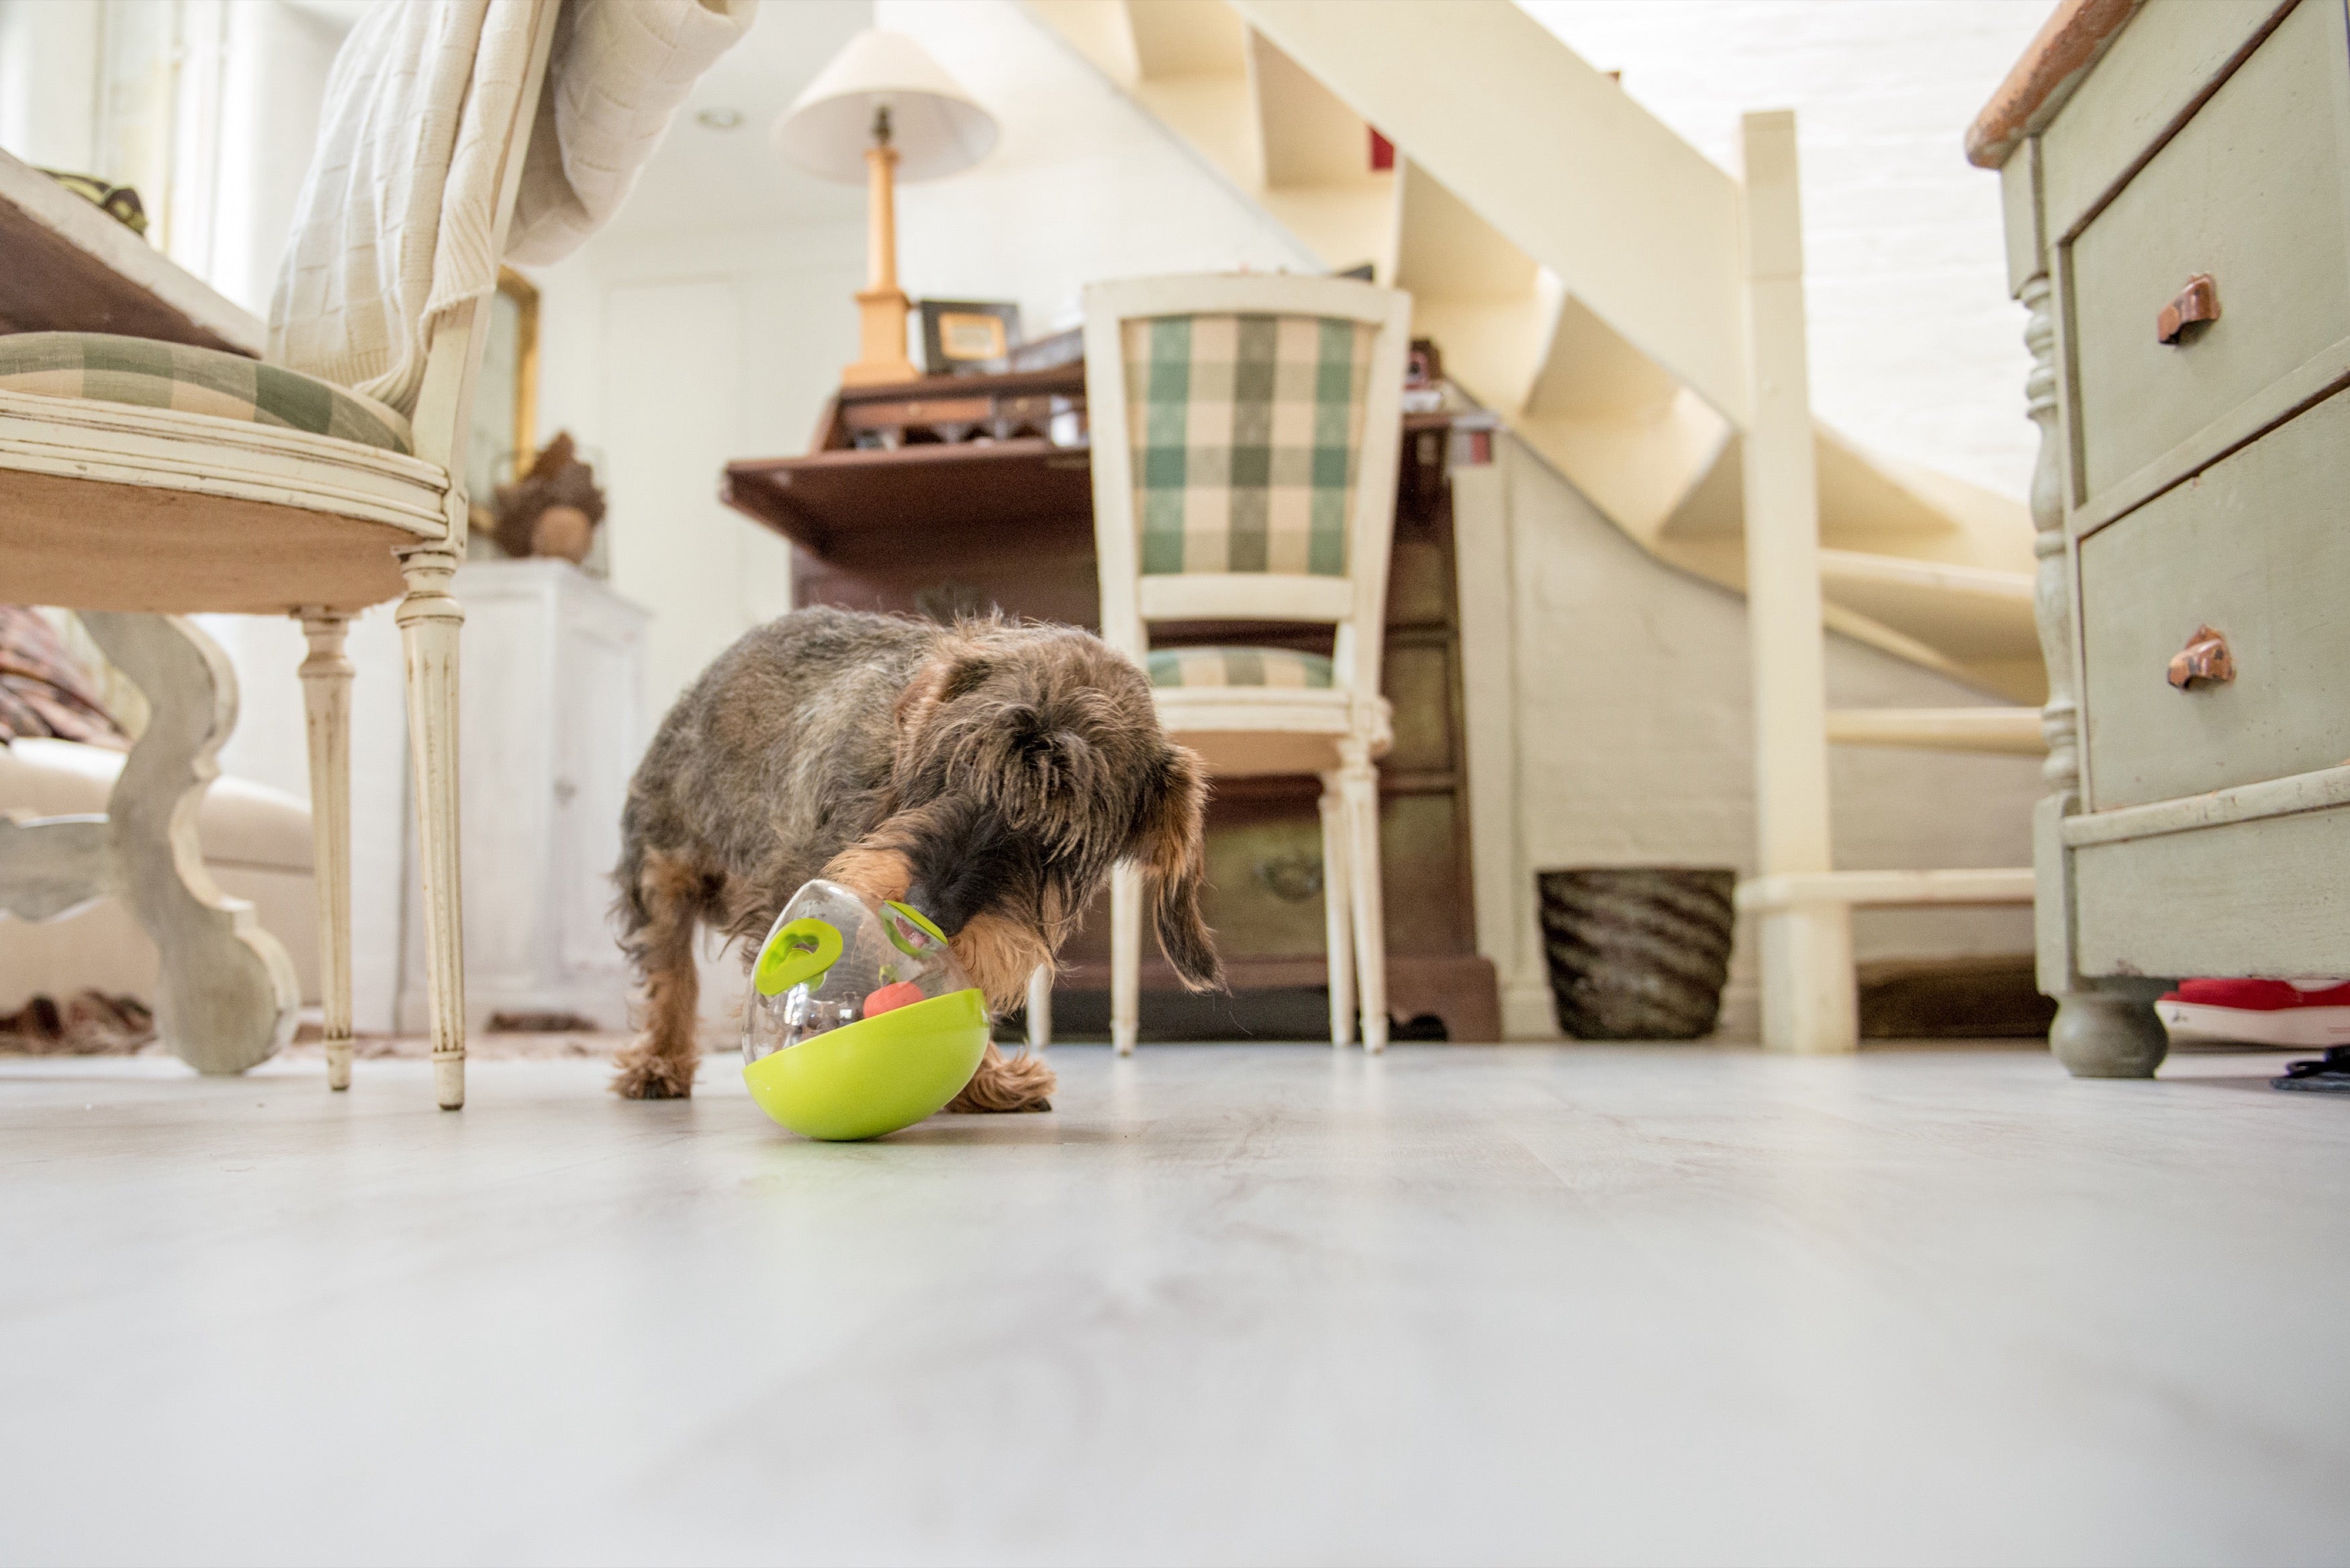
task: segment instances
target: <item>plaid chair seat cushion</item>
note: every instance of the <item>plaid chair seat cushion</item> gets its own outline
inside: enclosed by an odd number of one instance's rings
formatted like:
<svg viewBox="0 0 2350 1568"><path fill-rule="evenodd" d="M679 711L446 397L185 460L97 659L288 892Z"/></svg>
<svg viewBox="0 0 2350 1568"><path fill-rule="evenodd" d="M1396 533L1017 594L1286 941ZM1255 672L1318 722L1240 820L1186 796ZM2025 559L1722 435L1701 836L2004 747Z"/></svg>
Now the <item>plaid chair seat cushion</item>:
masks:
<svg viewBox="0 0 2350 1568"><path fill-rule="evenodd" d="M1128 426L1141 574L1271 573L1345 576L1375 327L1338 317L1260 315L1200 315L1131 318L1123 324Z"/></svg>
<svg viewBox="0 0 2350 1568"><path fill-rule="evenodd" d="M1161 689L1256 688L1303 691L1332 691L1335 672L1330 658L1283 649L1240 646L1212 646L1153 650L1146 655L1146 669L1152 687Z"/></svg>
<svg viewBox="0 0 2350 1568"><path fill-rule="evenodd" d="M301 431L404 454L412 452L409 423L390 408L317 378L230 353L155 340L104 334L48 332L0 336L0 389L185 411Z"/></svg>

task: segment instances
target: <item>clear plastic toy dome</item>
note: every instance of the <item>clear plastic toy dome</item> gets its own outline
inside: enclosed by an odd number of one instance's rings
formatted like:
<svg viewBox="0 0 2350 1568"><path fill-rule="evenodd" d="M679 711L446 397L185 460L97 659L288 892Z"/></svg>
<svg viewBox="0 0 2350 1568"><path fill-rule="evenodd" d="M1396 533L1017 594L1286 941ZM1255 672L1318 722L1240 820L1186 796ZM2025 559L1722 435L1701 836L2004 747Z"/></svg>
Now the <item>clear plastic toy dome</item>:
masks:
<svg viewBox="0 0 2350 1568"><path fill-rule="evenodd" d="M875 903L845 886L818 878L803 886L776 918L754 964L744 1008L742 1044L745 1065L845 1026L876 1018L903 1007L973 988L941 930L925 917L903 902Z"/></svg>

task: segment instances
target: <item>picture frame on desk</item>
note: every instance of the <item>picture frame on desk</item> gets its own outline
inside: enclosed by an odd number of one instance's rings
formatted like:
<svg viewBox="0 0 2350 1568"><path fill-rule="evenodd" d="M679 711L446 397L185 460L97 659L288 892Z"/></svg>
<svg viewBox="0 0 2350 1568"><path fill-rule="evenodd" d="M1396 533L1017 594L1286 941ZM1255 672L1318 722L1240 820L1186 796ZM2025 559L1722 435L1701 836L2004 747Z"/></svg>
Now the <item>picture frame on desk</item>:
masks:
<svg viewBox="0 0 2350 1568"><path fill-rule="evenodd" d="M919 302L924 372L930 376L1003 373L1011 368L1011 353L1022 340L1020 306L1014 302L924 300Z"/></svg>

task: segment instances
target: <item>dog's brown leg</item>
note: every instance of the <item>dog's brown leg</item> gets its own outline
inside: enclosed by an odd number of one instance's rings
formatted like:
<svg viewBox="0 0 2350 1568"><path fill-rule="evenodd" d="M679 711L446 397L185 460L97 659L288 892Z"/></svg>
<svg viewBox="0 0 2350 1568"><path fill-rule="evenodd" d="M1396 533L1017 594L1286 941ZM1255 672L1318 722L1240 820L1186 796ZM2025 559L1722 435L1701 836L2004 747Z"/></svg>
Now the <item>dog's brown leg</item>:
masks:
<svg viewBox="0 0 2350 1568"><path fill-rule="evenodd" d="M610 1087L623 1097L640 1099L689 1097L700 1056L697 1035L698 981L691 945L706 891L706 878L686 863L656 851L646 854L639 882L647 921L629 945L643 979L642 1036L616 1058L617 1074Z"/></svg>
<svg viewBox="0 0 2350 1568"><path fill-rule="evenodd" d="M883 836L876 833L841 851L822 869L821 877L849 888L878 902L905 898L911 877L910 865L903 851L883 840Z"/></svg>
<svg viewBox="0 0 2350 1568"><path fill-rule="evenodd" d="M1028 978L1037 968L1052 963L1040 936L1023 923L986 913L972 919L951 941L959 959L998 1012L1026 995ZM992 1113L1048 1110L1057 1076L1035 1051L1006 1057L991 1042L972 1079L948 1106L948 1111Z"/></svg>
<svg viewBox="0 0 2350 1568"><path fill-rule="evenodd" d="M946 1108L949 1112L992 1113L1051 1110L1049 1096L1056 1084L1055 1075L1035 1052L1007 1057L991 1042L973 1077Z"/></svg>

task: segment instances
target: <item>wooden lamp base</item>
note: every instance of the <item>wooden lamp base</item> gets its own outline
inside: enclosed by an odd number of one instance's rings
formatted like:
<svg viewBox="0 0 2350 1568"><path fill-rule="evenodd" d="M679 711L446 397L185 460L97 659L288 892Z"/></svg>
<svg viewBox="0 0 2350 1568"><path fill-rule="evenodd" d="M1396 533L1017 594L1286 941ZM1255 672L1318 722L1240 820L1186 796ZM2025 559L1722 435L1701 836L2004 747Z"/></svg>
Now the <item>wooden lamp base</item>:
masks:
<svg viewBox="0 0 2350 1568"><path fill-rule="evenodd" d="M910 302L901 290L894 286L862 290L855 296L859 313L860 358L842 369L841 379L846 386L886 384L916 379L920 373L908 357L905 347Z"/></svg>
<svg viewBox="0 0 2350 1568"><path fill-rule="evenodd" d="M895 151L889 146L886 118L877 121L877 140L866 154L868 170L869 275L868 286L855 296L859 313L860 358L842 370L842 382L847 386L886 384L915 379L920 374L906 353L906 324L910 304L897 283L894 189Z"/></svg>

